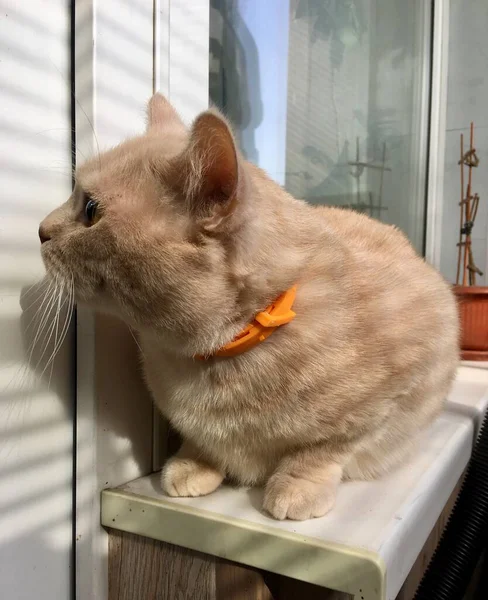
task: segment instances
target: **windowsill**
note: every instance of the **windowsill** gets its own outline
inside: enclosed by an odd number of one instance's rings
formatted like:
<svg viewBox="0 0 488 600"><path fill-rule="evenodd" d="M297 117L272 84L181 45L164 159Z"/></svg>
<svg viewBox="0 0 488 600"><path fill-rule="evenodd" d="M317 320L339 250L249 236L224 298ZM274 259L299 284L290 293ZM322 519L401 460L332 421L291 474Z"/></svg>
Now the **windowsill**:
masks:
<svg viewBox="0 0 488 600"><path fill-rule="evenodd" d="M336 506L330 514L322 518L303 522L277 522L260 512L262 491L224 487L209 496L198 498L174 499L163 496L159 481L159 474L143 477L118 488L102 492L102 525L189 548L319 585L375 600L394 599L468 463L477 429L488 406L488 363L465 363L459 368L458 376L443 413L425 433L418 452L406 465L380 480L372 482L351 482L340 485Z"/></svg>

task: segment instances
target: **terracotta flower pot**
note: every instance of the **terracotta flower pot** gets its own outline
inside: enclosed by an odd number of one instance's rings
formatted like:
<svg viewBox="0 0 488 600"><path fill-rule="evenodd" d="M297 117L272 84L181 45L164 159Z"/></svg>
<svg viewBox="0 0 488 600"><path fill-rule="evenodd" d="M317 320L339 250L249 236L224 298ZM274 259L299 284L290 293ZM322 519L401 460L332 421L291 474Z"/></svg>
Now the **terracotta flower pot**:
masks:
<svg viewBox="0 0 488 600"><path fill-rule="evenodd" d="M454 286L454 291L458 299L461 325L461 347L463 360L484 360L488 361L488 287L476 286Z"/></svg>

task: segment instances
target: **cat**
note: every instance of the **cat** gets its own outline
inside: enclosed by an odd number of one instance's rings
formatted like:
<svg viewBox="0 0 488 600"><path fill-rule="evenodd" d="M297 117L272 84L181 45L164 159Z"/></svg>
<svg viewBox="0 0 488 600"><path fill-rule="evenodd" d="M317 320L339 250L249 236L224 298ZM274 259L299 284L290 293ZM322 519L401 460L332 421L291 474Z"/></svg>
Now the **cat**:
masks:
<svg viewBox="0 0 488 600"><path fill-rule="evenodd" d="M341 480L376 478L402 462L414 445L418 432L437 416L453 380L458 362L458 314L453 294L444 279L418 255L400 230L350 210L312 205L294 198L239 153L230 125L217 110L211 109L197 117L189 131L167 100L157 93L149 102L147 132L91 159L77 169L75 190L67 202L45 218L40 226L41 251L48 273L73 281L77 301L118 316L138 332L145 376L157 406L183 438L182 449L163 466L162 486L169 496L197 496L212 493L226 479L245 486L264 485L263 510L276 519L302 520L325 515L333 506ZM266 339L233 356L217 355L283 293L295 294L291 321L277 326Z"/></svg>

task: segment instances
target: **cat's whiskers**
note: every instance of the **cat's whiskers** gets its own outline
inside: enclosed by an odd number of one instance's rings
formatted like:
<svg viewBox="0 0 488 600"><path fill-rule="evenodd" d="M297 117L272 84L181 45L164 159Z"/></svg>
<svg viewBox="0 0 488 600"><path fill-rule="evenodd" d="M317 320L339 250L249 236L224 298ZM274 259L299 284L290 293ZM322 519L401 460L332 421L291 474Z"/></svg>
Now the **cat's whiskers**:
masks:
<svg viewBox="0 0 488 600"><path fill-rule="evenodd" d="M51 370L47 386L50 390L53 363L69 329L74 303L74 286L72 276L66 284L60 277L55 275L44 288L39 288L37 283L27 291L40 290L44 297L29 324L30 328L35 321L36 327L34 338L30 344L25 356L28 357L12 376L8 384L2 392L5 392L14 385L12 401L7 402L1 411L4 424L16 427L18 422L23 422L29 413L32 401L31 386L41 379L51 365ZM53 348L48 360L39 374L39 367L49 347ZM36 365L33 364L33 358L39 346L44 346ZM67 306L62 328L60 326L60 318L65 306ZM4 454L9 451L0 440L0 452ZM28 308L40 301L40 294L36 299ZM22 396L18 397L19 391L22 391Z"/></svg>
<svg viewBox="0 0 488 600"><path fill-rule="evenodd" d="M41 377L51 365L50 375L48 383L48 387L50 387L54 363L56 357L65 339L69 329L74 306L74 285L72 277L67 285L67 292L63 301L58 310L56 317L56 329L54 345L52 352L41 374ZM59 331L59 321L64 310L66 310L63 325Z"/></svg>
<svg viewBox="0 0 488 600"><path fill-rule="evenodd" d="M142 358L145 358L144 354L138 340L137 339L131 327L129 327L129 332L130 330L131 335L135 342L137 347L138 347L140 354Z"/></svg>
<svg viewBox="0 0 488 600"><path fill-rule="evenodd" d="M52 290L50 287L46 293L46 297L42 304L43 308L41 307L38 312L43 314L39 319L37 330L31 345L28 364L31 364L33 353L42 333L45 333L44 329L49 320L49 316L56 301L58 292L58 279L57 276L53 283Z"/></svg>
<svg viewBox="0 0 488 600"><path fill-rule="evenodd" d="M51 344L52 337L56 328L58 310L57 309L54 318L50 324L46 333L43 339L43 346L41 354L35 366L35 372L37 373L42 366L44 357L48 348ZM44 368L38 377L40 379L44 373ZM61 294L58 297L58 306L61 299Z"/></svg>
<svg viewBox="0 0 488 600"><path fill-rule="evenodd" d="M43 375L54 359L64 338L65 333L65 329L69 323L70 315L71 317L73 295L72 290L72 280L70 279L68 283L62 281L58 291L57 305L53 320L49 329L49 337L45 345L43 353L39 361L39 365L47 349L51 344L51 340L54 336L51 353L40 375ZM67 309L61 331L61 336L59 336L59 327L61 316L66 306Z"/></svg>
<svg viewBox="0 0 488 600"><path fill-rule="evenodd" d="M32 325L38 318L41 312L45 308L45 304L50 300L51 295L54 291L55 285L55 280L50 279L48 286L42 293L44 297L43 298L35 313L29 322L24 332L27 333ZM38 303L39 298L35 298L37 299L29 305L24 311L26 313L37 301Z"/></svg>
<svg viewBox="0 0 488 600"><path fill-rule="evenodd" d="M41 340L46 340L52 329L54 323L49 323L49 318L52 314L52 311L61 292L60 289L59 279L56 278L54 286L43 312L42 317L39 322L38 328L31 346L28 363L32 367L32 360L34 352ZM49 339L48 339L41 355L35 367L38 367L44 355Z"/></svg>
<svg viewBox="0 0 488 600"><path fill-rule="evenodd" d="M44 300L47 289L41 290L37 289L38 293L35 298L35 299L31 301L29 305L22 309L24 313L28 313L31 308L38 303L42 296L43 300ZM30 293L26 293L22 294L23 300L24 302L27 297L28 297L32 298L33 296L34 290L31 289ZM31 323L32 322L32 318L30 322Z"/></svg>
<svg viewBox="0 0 488 600"><path fill-rule="evenodd" d="M50 362L51 366L49 379L48 384L48 389L50 387L55 359L62 346L67 335L71 324L71 320L73 315L74 303L74 293L72 293L68 301L68 305L66 311L65 320L63 324L59 338L51 356L48 362Z"/></svg>
<svg viewBox="0 0 488 600"><path fill-rule="evenodd" d="M53 335L55 335L54 341L56 338L55 331L57 331L59 320L59 316L61 308L62 303L64 303L63 296L64 286L62 285L58 291L57 298L52 307L50 311L50 318L52 315L52 319L49 324L45 338L44 337L45 341L42 353L38 361L36 366L36 370L42 365L42 361L50 345ZM41 372L41 378L42 376L45 369Z"/></svg>
<svg viewBox="0 0 488 600"><path fill-rule="evenodd" d="M22 297L23 301L30 297L35 293L33 292L38 292L36 296L36 300L40 298L45 292L45 288L44 290L39 284L37 281L22 291ZM34 302L28 306L31 307L35 302L34 300Z"/></svg>
<svg viewBox="0 0 488 600"><path fill-rule="evenodd" d="M33 339L30 343L25 354L26 358L11 377L3 390L4 394L15 385L15 389L24 389L29 383L31 377L35 376L33 372L33 358L36 347L40 340L49 316L56 300L58 287L57 278L50 280L46 288L41 291L44 297L24 331L24 338L33 325L36 324L36 331ZM24 313L36 303L40 300L38 296L35 301L29 305L28 309L23 310ZM38 287L36 283L28 290L31 292Z"/></svg>
<svg viewBox="0 0 488 600"><path fill-rule="evenodd" d="M61 306L61 300L62 296L60 293L58 304L58 309L55 317L56 325L54 339L54 349L56 346L58 335L59 323L60 317L59 317L61 309L64 305L66 300L65 298ZM52 376L54 361L51 361L51 367L49 377L48 385L48 389L50 389L50 385ZM49 360L40 376L42 376L46 370L49 364ZM52 356L52 352L50 358L50 360Z"/></svg>

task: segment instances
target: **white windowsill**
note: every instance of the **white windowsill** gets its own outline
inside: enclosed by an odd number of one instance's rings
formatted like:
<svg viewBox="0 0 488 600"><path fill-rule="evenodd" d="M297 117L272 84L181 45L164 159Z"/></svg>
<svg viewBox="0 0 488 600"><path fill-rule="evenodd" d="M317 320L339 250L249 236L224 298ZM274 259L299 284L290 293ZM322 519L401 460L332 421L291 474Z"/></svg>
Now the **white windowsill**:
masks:
<svg viewBox="0 0 488 600"><path fill-rule="evenodd" d="M102 494L102 525L171 543L285 575L315 584L350 593L365 600L393 600L396 596L463 472L469 460L475 436L488 405L488 363L465 363L459 368L458 376L443 413L425 433L417 454L406 465L380 480L372 482L349 482L341 485L335 509L324 518L301 522L277 522L260 512L262 492L258 490L223 488L204 498L173 499L163 496L157 474L141 478L115 489L105 490Z"/></svg>

